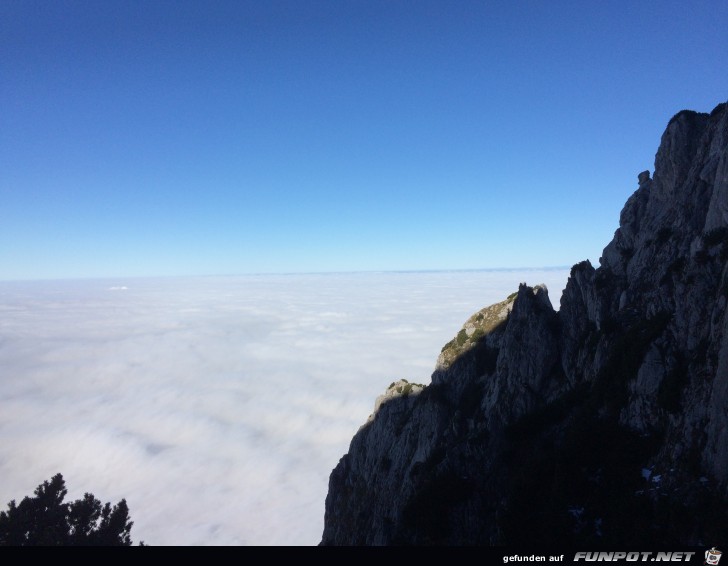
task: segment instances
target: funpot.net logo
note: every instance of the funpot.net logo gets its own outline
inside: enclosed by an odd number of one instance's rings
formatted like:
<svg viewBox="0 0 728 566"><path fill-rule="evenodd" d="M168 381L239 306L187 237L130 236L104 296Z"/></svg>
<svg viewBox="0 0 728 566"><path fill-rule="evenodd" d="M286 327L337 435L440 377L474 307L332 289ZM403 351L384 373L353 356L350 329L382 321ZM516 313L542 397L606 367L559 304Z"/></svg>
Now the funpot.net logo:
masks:
<svg viewBox="0 0 728 566"><path fill-rule="evenodd" d="M680 551L676 552L624 552L619 551L615 552L577 552L574 557L574 561L585 561L589 562L596 561L628 561L632 562L641 561L660 562L664 561L681 562L689 562L696 553ZM715 566L716 562L710 565Z"/></svg>

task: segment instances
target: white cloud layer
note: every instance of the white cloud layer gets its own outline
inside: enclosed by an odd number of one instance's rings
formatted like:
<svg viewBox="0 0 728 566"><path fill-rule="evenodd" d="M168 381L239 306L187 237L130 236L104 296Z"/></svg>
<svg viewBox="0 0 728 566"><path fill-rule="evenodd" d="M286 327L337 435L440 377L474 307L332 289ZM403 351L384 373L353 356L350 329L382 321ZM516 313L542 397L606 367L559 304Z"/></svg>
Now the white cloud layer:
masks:
<svg viewBox="0 0 728 566"><path fill-rule="evenodd" d="M60 471L65 477L71 501L88 491L104 502L127 499L133 521L132 538L156 545L315 545L321 538L329 473L348 449L350 439L371 412L376 397L396 378L428 383L441 347L452 338L471 313L516 291L519 282L546 283L556 309L569 271L560 270L251 276L223 278L0 283L0 506L30 494L38 484Z"/></svg>

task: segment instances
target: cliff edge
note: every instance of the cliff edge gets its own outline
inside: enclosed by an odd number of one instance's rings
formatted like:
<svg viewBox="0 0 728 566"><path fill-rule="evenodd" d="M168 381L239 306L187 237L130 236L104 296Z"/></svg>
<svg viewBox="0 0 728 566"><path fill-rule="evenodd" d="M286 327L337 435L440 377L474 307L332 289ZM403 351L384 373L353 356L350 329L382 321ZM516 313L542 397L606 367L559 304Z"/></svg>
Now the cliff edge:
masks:
<svg viewBox="0 0 728 566"><path fill-rule="evenodd" d="M557 313L552 307L546 288L523 285L505 301L476 312L441 353L430 385L424 388L399 382L352 439L351 445L330 476L321 545L569 543L710 545L728 537L728 140L728 102L706 114L683 110L670 120L656 155L652 178L647 170L638 175L638 188L625 205L613 239L606 247L596 270L587 260L573 267Z"/></svg>

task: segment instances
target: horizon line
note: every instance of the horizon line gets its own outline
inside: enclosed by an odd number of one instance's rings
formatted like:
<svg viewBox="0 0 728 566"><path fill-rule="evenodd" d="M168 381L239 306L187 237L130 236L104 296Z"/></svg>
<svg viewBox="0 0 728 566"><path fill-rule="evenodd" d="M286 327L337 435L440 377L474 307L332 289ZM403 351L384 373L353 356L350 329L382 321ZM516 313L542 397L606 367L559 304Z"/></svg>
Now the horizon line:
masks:
<svg viewBox="0 0 728 566"><path fill-rule="evenodd" d="M329 275L386 274L449 273L499 272L520 271L552 271L566 269L571 269L572 265L554 265L549 266L496 267L466 268L439 268L419 269L357 270L307 271L283 271L236 273L207 274L145 275L101 275L58 277L18 278L0 279L0 283L30 283L70 281L105 281L123 279L127 280L180 279L229 278L241 277Z"/></svg>

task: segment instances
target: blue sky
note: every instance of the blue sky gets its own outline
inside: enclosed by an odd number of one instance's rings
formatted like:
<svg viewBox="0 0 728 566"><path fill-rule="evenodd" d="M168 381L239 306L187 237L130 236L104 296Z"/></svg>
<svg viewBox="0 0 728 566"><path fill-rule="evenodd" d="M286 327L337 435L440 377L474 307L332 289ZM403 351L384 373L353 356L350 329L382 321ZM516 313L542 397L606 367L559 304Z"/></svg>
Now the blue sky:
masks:
<svg viewBox="0 0 728 566"><path fill-rule="evenodd" d="M0 7L0 279L21 279L378 270L463 269L569 265L589 257L595 264L618 224L619 210L636 187L637 172L652 168L659 139L670 117L684 107L707 112L728 98L728 3L723 1L671 2L274 1L194 2L131 1L41 2L4 0Z"/></svg>

